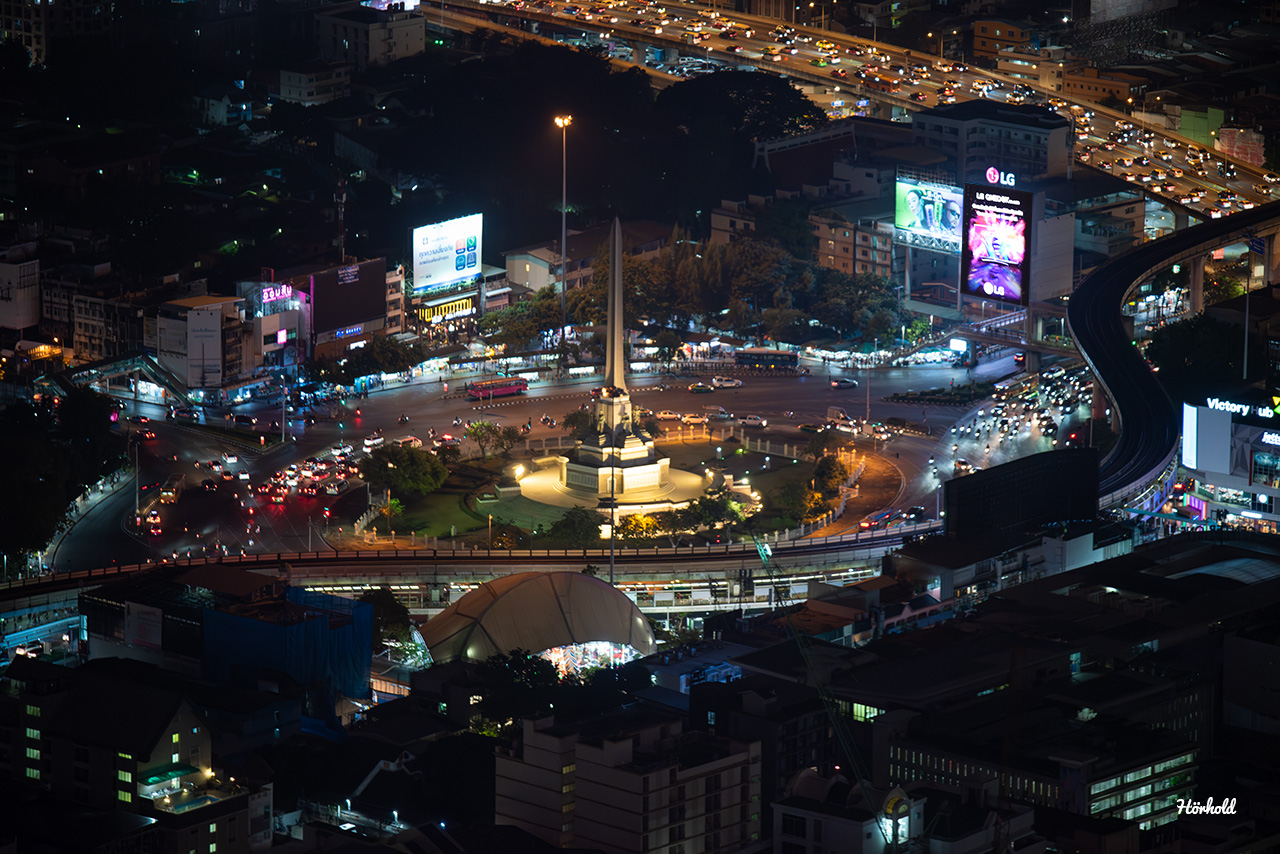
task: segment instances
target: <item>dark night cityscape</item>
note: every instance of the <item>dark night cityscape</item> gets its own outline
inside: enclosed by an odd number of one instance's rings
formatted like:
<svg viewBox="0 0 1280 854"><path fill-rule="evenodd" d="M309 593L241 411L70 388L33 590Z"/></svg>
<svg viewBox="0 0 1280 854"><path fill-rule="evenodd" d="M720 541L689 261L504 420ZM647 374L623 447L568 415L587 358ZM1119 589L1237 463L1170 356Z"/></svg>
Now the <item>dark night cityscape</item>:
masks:
<svg viewBox="0 0 1280 854"><path fill-rule="evenodd" d="M1280 201L1280 0L884 0L439 0L0 0L0 437L7 461L0 520L0 854L362 854L1280 854Z"/></svg>

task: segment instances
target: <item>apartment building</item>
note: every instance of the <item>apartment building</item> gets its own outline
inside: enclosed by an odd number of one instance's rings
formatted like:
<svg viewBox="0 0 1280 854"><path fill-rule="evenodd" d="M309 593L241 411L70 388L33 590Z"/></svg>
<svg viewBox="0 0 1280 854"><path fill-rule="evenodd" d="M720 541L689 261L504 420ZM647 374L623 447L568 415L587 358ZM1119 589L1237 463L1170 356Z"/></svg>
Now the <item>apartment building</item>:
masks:
<svg viewBox="0 0 1280 854"><path fill-rule="evenodd" d="M996 61L1001 51L1011 47L1021 52L1029 49L1032 37L1030 29L1024 24L1006 19L979 19L973 23L974 43L973 53L978 57Z"/></svg>
<svg viewBox="0 0 1280 854"><path fill-rule="evenodd" d="M210 727L181 693L158 686L140 684L90 669L71 669L19 655L0 680L0 752L0 773L64 801L68 818L83 809L130 813L149 819L157 826L158 853L184 854L193 851L241 854L270 847L269 825L264 837L261 821L251 830L249 789L222 778L212 765ZM270 814L270 801L254 800L258 817Z"/></svg>
<svg viewBox="0 0 1280 854"><path fill-rule="evenodd" d="M1072 150L1075 141L1070 121L1065 117L1037 106L1004 104L981 99L942 105L917 113L913 122L917 144L938 151L954 163L954 171L962 181L984 183L986 171L993 166L1013 176L1019 185L1032 180L1071 176Z"/></svg>
<svg viewBox="0 0 1280 854"><path fill-rule="evenodd" d="M635 705L569 726L548 718L524 721L520 747L499 751L496 758L496 824L516 825L554 846L594 848L613 854L684 854L745 851L759 842L761 826L761 746L759 741L741 741L701 732L686 732L680 717Z"/></svg>
<svg viewBox="0 0 1280 854"><path fill-rule="evenodd" d="M389 8L382 9L364 4L335 11L318 13L316 17L316 34L319 52L324 60L346 63L359 74L373 67L385 66L397 60L421 54L425 48L425 18L413 11L404 11L404 4L391 4Z"/></svg>

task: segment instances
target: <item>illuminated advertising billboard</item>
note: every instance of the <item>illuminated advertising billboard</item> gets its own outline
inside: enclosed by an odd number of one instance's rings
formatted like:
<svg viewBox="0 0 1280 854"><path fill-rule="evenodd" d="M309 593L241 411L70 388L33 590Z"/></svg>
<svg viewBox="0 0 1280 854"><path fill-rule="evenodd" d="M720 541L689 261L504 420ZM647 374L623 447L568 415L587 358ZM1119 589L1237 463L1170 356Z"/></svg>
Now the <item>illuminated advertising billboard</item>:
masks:
<svg viewBox="0 0 1280 854"><path fill-rule="evenodd" d="M961 253L961 287L966 295L1022 305L1028 304L1033 194L1012 189L966 184L964 192L964 241Z"/></svg>
<svg viewBox="0 0 1280 854"><path fill-rule="evenodd" d="M963 194L958 187L899 176L896 181L895 208L895 243L958 255L962 244L961 221Z"/></svg>
<svg viewBox="0 0 1280 854"><path fill-rule="evenodd" d="M418 295L444 291L461 283L476 279L481 275L482 229L483 214L475 214L440 223L415 228L412 235L414 283L413 294Z"/></svg>

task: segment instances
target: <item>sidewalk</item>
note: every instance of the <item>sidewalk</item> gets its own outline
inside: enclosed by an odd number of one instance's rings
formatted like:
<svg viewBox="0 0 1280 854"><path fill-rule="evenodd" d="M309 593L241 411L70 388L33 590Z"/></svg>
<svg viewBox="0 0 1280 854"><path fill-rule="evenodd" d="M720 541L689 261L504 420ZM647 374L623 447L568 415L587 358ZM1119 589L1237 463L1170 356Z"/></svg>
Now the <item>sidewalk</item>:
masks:
<svg viewBox="0 0 1280 854"><path fill-rule="evenodd" d="M52 571L56 564L57 551L65 538L80 520L95 508L101 501L134 483L134 473L129 472L118 472L110 479L105 479L92 486L83 494L75 500L69 522L64 525L41 553L41 571Z"/></svg>

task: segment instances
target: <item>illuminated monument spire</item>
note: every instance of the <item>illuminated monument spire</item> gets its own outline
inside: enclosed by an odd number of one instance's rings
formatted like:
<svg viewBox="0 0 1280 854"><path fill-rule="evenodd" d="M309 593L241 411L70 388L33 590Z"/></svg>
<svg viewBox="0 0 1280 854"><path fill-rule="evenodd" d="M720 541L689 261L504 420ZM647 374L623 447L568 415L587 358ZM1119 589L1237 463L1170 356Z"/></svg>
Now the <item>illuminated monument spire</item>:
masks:
<svg viewBox="0 0 1280 854"><path fill-rule="evenodd" d="M626 365L624 346L624 320L622 229L620 220L615 218L610 237L610 277L607 298L606 333L607 337L604 387L617 390L620 395L628 395L625 381Z"/></svg>
<svg viewBox="0 0 1280 854"><path fill-rule="evenodd" d="M654 441L633 418L625 377L627 363L624 348L623 252L621 222L615 218L610 239L610 274L607 301L605 380L594 403L595 428L592 435L581 442L573 458L561 457L560 484L567 490L580 491L621 502L632 500L638 495L649 497L662 495L669 484L669 459L657 459Z"/></svg>

